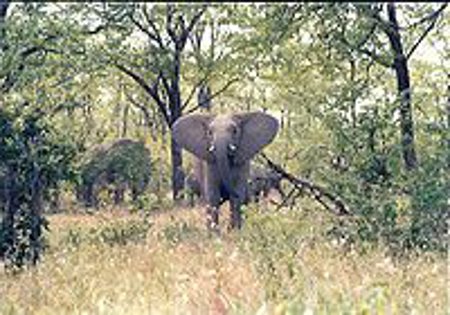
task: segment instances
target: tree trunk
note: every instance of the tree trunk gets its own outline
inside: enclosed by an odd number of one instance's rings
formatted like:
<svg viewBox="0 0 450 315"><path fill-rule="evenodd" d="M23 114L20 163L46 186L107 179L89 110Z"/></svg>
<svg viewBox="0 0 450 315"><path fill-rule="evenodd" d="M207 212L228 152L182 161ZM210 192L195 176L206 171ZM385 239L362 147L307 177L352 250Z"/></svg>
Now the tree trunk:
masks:
<svg viewBox="0 0 450 315"><path fill-rule="evenodd" d="M399 32L399 27L396 15L396 9L394 3L389 3L387 6L389 21L390 25L388 25L387 33L392 50L394 54L394 69L396 73L398 91L400 99L400 119L401 137L402 153L406 169L409 170L413 169L417 167L417 158L415 148L414 123L412 113L410 82L410 78L407 60L403 50L403 46L401 36Z"/></svg>
<svg viewBox="0 0 450 315"><path fill-rule="evenodd" d="M32 166L34 167L32 183L30 183L31 187L31 198L32 200L30 206L31 210L30 217L30 237L31 263L36 264L40 257L41 252L43 248L42 232L44 220L42 213L42 184L40 181L40 168L35 164Z"/></svg>
<svg viewBox="0 0 450 315"><path fill-rule="evenodd" d="M123 116L122 127L122 138L123 138L127 137L128 129L128 118L129 106L130 105L126 104L124 106Z"/></svg>
<svg viewBox="0 0 450 315"><path fill-rule="evenodd" d="M180 199L184 184L184 175L182 169L182 154L181 147L176 143L172 136L171 141L171 151L172 173L172 179L173 199L176 200Z"/></svg>
<svg viewBox="0 0 450 315"><path fill-rule="evenodd" d="M0 1L0 52L5 50L7 45L6 46L5 37L5 21L8 8L9 4L9 1L1 0Z"/></svg>
<svg viewBox="0 0 450 315"><path fill-rule="evenodd" d="M447 92L447 102L446 106L447 120L447 133L448 135L448 130L450 130L450 72L447 76L448 81ZM448 136L446 137L447 147L447 166L450 170L450 137Z"/></svg>
<svg viewBox="0 0 450 315"><path fill-rule="evenodd" d="M180 77L180 67L181 63L180 56L180 52L176 49L174 56L174 63L173 76L171 82L171 90L169 94L171 113L171 125L179 118L182 116L182 106L179 81ZM182 148L176 143L171 134L171 151L172 173L172 181L173 199L176 200L180 199L182 196L181 192L182 192L184 185L184 174L182 168Z"/></svg>

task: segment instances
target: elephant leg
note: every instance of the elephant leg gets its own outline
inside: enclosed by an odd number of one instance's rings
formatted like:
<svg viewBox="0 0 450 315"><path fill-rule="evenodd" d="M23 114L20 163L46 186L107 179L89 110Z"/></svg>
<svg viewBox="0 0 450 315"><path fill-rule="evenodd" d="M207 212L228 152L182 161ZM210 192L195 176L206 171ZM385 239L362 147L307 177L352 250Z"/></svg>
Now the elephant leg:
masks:
<svg viewBox="0 0 450 315"><path fill-rule="evenodd" d="M242 218L240 206L241 202L238 198L232 198L230 201L231 214L230 221L229 230L234 229L240 229L242 226Z"/></svg>
<svg viewBox="0 0 450 315"><path fill-rule="evenodd" d="M241 229L242 227L243 222L242 217L241 206L245 201L248 188L249 187L244 184L243 185L239 185L236 189L237 195L230 198L230 206L231 214L229 229Z"/></svg>
<svg viewBox="0 0 450 315"><path fill-rule="evenodd" d="M187 193L189 201L189 206L192 207L194 206L194 194L190 191L187 192Z"/></svg>
<svg viewBox="0 0 450 315"><path fill-rule="evenodd" d="M115 187L114 191L113 189L114 203L116 205L118 205L122 203L124 199L124 188L122 187Z"/></svg>
<svg viewBox="0 0 450 315"><path fill-rule="evenodd" d="M267 198L271 189L270 182L266 182L265 184L264 182L262 193L264 198Z"/></svg>
<svg viewBox="0 0 450 315"><path fill-rule="evenodd" d="M261 190L258 188L255 192L254 199L255 203L259 203L261 196Z"/></svg>
<svg viewBox="0 0 450 315"><path fill-rule="evenodd" d="M208 205L206 209L207 223L207 227L210 231L219 232L219 206L216 206Z"/></svg>
<svg viewBox="0 0 450 315"><path fill-rule="evenodd" d="M137 201L141 193L140 189L139 189L135 187L133 187L131 193L132 197L132 201L134 202L138 202Z"/></svg>

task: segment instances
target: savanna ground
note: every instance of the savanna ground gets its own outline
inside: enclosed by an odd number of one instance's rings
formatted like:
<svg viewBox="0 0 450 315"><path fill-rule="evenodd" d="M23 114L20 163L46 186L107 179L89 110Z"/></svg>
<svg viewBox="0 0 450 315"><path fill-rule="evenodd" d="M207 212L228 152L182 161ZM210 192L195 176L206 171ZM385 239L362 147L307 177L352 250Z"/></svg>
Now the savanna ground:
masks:
<svg viewBox="0 0 450 315"><path fill-rule="evenodd" d="M334 218L312 205L295 210L275 211L275 207L265 203L246 208L246 222L242 231L227 232L223 225L221 236L210 236L206 231L202 208L189 208L177 207L145 216L123 210L105 210L94 213L58 214L49 216L51 231L48 235L48 249L39 266L17 274L0 273L0 314L267 314L448 314L447 293L447 259L433 254L395 258L380 247L362 250L343 245L327 237L325 232ZM222 225L228 221L226 206L221 215Z"/></svg>

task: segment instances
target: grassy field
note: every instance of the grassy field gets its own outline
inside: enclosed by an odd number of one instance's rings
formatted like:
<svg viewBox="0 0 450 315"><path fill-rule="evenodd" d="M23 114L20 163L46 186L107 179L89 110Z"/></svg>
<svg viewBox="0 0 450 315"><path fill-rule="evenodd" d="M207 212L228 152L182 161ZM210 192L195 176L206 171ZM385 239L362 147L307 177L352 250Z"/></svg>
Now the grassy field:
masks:
<svg viewBox="0 0 450 315"><path fill-rule="evenodd" d="M50 216L49 248L39 266L16 275L0 272L0 314L259 314L449 314L447 302L447 259L436 255L424 255L412 258L392 259L381 248L362 253L328 241L322 234L331 219L320 211L295 211L278 213L262 208L249 209L245 227L241 232L227 232L224 227L221 237L206 234L202 209L176 209L152 215L146 220L123 211L72 215L60 214ZM228 214L221 215L222 221L228 221Z"/></svg>

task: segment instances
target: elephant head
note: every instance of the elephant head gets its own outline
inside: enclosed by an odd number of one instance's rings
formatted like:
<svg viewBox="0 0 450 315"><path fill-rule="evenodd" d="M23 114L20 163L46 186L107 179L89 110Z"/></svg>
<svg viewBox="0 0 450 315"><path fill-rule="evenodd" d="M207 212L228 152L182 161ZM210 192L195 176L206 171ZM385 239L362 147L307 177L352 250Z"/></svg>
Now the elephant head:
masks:
<svg viewBox="0 0 450 315"><path fill-rule="evenodd" d="M265 113L256 111L247 113L225 114L215 116L210 114L191 114L178 119L172 126L173 139L182 147L202 160L209 166L209 176L213 176L207 182L216 186L215 192L219 191L222 199L240 198L244 193L237 191L247 179L238 175L254 156L274 139L279 127L278 122L274 117Z"/></svg>
<svg viewBox="0 0 450 315"><path fill-rule="evenodd" d="M177 120L172 127L173 134L174 138L181 146L201 159L211 162L226 156L232 158L233 162L237 164L242 163L251 159L255 155L265 146L271 142L275 136L278 130L278 121L270 115L260 112L251 112L235 114L214 116L210 114L193 114L185 116Z"/></svg>

